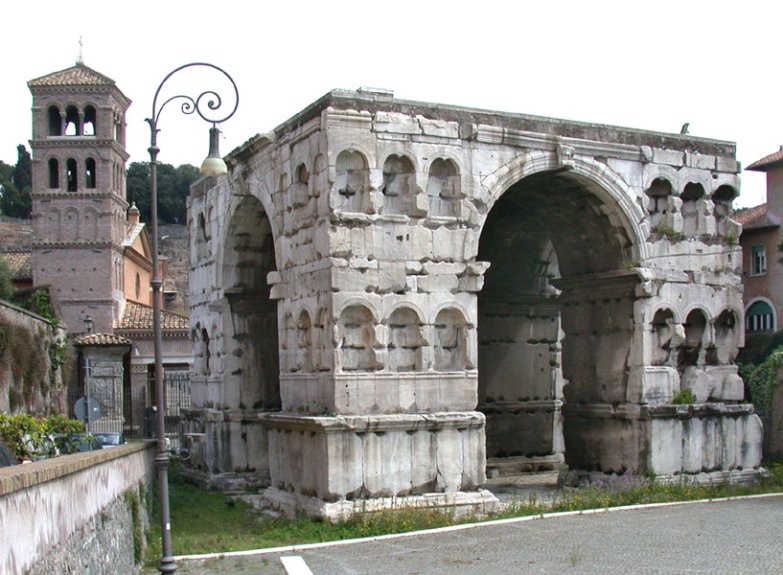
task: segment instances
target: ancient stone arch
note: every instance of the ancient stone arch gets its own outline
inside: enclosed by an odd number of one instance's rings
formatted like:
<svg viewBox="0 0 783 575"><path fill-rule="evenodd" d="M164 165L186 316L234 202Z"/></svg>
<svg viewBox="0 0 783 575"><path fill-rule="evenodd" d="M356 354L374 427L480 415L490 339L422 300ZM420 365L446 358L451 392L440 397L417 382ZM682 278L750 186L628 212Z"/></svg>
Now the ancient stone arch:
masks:
<svg viewBox="0 0 783 575"><path fill-rule="evenodd" d="M243 413L265 427L259 445L227 458L228 467L256 469L256 478L270 485L264 495L280 508L333 517L383 505L391 496L399 504L445 504L486 509L495 499L480 488L489 466L493 474L565 467L582 473L753 474L760 461L761 424L743 398L734 358L743 338L740 282L736 270L737 247L730 241L732 192L722 187L720 215L712 211L716 190L705 186L698 218L686 225L679 203L682 181L738 185L734 144L596 125L396 101L385 93L334 91L266 136L256 136L229 156L230 177L196 184L190 205L192 217L211 206L225 231L214 248L217 257L196 257L191 321L220 316L225 340L245 334L248 345L223 346L227 366L221 381L225 395L247 395L260 378L247 376L243 358L273 351L246 326L279 320L280 405ZM697 403L684 407L674 402L690 389ZM241 318L234 312L238 300L248 301ZM277 185L285 173L294 184ZM651 189L665 179L668 190ZM243 245L245 229L255 232Z"/></svg>

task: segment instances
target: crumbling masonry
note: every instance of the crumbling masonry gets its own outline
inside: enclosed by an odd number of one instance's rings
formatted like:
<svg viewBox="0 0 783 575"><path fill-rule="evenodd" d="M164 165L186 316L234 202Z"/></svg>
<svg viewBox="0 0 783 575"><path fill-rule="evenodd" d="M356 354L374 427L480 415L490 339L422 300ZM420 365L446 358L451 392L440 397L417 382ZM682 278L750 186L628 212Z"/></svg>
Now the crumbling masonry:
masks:
<svg viewBox="0 0 783 575"><path fill-rule="evenodd" d="M269 134L256 136L229 155L230 176L199 181L193 188L189 208L192 259L190 312L196 351L191 428L207 435L194 454L195 465L210 474L252 472L270 484L265 496L282 507L330 517L388 504L490 505L494 497L480 489L488 466L493 474L558 467L606 473L751 475L761 460L761 423L744 397L734 360L744 338L737 223L730 218L740 179L733 142L397 100L388 91L332 91Z"/></svg>

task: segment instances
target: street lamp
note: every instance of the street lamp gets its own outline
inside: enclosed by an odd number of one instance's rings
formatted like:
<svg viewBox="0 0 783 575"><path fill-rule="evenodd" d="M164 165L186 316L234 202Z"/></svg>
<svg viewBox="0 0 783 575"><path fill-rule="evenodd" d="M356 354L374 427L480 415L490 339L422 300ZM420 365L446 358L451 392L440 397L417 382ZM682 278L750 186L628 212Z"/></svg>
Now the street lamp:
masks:
<svg viewBox="0 0 783 575"><path fill-rule="evenodd" d="M239 97L235 81L224 70L212 64L199 62L182 65L170 72L158 86L153 100L151 117L146 119L151 131L150 158L150 197L152 236L152 270L154 358L157 451L155 461L158 474L158 479L161 519L162 555L158 569L160 573L174 573L176 568L171 549L170 518L168 483L169 456L166 449L165 426L165 393L163 381L162 354L161 298L162 282L159 265L159 246L157 212L157 157L159 150L157 146L158 122L161 113L169 102L179 101L182 114L196 114L211 125L209 154L201 166L201 174L209 176L225 175L227 168L218 151L219 130L216 125L230 118L235 113L238 106ZM158 106L158 99L165 83L175 74L183 70L197 67L209 69L219 72L229 81L234 93L234 104L228 114L224 115L225 109L221 110L223 103L221 96L214 90L207 90L194 97L179 94L167 98Z"/></svg>

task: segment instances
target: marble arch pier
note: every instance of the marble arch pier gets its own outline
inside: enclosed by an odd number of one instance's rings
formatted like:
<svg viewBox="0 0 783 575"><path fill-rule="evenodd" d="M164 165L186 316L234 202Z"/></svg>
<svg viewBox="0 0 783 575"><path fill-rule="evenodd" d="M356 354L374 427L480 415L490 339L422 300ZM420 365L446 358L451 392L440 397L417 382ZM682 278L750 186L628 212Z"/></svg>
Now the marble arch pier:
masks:
<svg viewBox="0 0 783 575"><path fill-rule="evenodd" d="M194 448L193 470L213 479L249 478L268 486L264 495L282 508L333 518L361 509L403 504L491 508L495 497L480 488L487 475L562 468L605 474L631 473L719 478L753 476L761 461L762 424L747 403L734 360L744 340L739 225L732 218L732 202L741 187L733 142L401 100L382 90L335 90L268 133L255 136L228 155L229 176L197 181L188 200L191 249L190 320L196 349L189 428L205 436Z"/></svg>

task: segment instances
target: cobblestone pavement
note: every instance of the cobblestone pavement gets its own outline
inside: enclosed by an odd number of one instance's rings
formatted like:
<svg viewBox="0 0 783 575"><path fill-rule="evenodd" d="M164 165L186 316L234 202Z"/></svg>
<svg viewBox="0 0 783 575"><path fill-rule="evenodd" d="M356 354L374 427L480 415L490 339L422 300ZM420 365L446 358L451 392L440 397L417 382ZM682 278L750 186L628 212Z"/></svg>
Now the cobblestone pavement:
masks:
<svg viewBox="0 0 783 575"><path fill-rule="evenodd" d="M464 530L391 538L379 541L354 543L278 554L264 554L199 561L180 562L179 573L194 575L285 575L280 555L301 555L314 575L455 575L502 574L667 574L783 574L783 496L768 497L545 518L476 527Z"/></svg>

